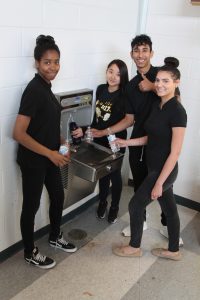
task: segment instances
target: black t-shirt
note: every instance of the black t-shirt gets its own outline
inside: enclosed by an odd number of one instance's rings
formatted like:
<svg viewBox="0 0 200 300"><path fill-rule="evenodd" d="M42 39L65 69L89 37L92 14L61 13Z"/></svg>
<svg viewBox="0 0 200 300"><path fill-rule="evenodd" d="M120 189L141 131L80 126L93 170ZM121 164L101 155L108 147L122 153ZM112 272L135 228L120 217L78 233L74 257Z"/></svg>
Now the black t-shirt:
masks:
<svg viewBox="0 0 200 300"><path fill-rule="evenodd" d="M144 136L145 134L144 128L144 124L150 113L152 105L158 98L158 97L155 93L151 91L145 92L140 91L138 84L139 86L139 84L143 79L140 73L138 71L137 74L128 84L126 88L125 94L126 96L126 114L133 114L134 116L134 125L132 133L131 138L135 138ZM150 82L154 82L157 74L157 67L155 67L151 66L149 70L145 75Z"/></svg>
<svg viewBox="0 0 200 300"><path fill-rule="evenodd" d="M96 96L96 108L93 120L91 127L101 130L105 129L115 124L125 117L125 100L121 90L118 90L114 92L110 93L108 90L108 85L106 84L102 84L97 87ZM107 137L103 136L105 137L97 138L96 137L95 142L99 144L104 146L109 147ZM126 139L127 133L126 129L122 131L117 133L116 132L116 137Z"/></svg>
<svg viewBox="0 0 200 300"><path fill-rule="evenodd" d="M29 83L23 93L21 101L19 110L19 114L31 117L30 123L28 127L27 132L31 137L41 144L52 150L58 150L60 145L60 121L61 109L60 105L51 90L51 84L48 84L39 74L35 74L35 76ZM17 162L21 165L29 167L42 167L47 163L51 163L47 158L34 152L19 144L17 156Z"/></svg>
<svg viewBox="0 0 200 300"><path fill-rule="evenodd" d="M180 102L174 97L165 103L161 110L160 107L160 100L156 101L153 105L151 113L149 117L145 123L145 130L148 137L148 142L146 150L146 156L148 169L151 170L161 171L162 168L169 155L171 150L172 130L173 127L186 127L187 121L187 117L186 112L184 108Z"/></svg>

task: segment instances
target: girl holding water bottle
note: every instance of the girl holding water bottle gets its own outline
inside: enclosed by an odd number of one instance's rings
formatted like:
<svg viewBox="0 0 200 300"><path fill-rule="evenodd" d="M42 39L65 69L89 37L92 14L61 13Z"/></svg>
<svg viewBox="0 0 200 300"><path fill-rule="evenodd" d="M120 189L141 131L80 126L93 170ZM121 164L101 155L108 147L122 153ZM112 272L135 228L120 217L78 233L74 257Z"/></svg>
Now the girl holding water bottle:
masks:
<svg viewBox="0 0 200 300"><path fill-rule="evenodd" d="M48 192L50 201L49 212L50 223L49 246L68 252L75 252L77 249L73 244L69 243L64 239L63 234L60 230L64 197L64 192L61 179L60 168L69 162L69 150L66 144L59 149L61 143L60 132L60 124L61 108L57 100L51 90L51 82L56 76L60 68L60 51L52 36L39 35L36 40L36 45L34 51L35 64L37 71L34 77L28 84L23 93L19 109L14 128L13 137L19 144L17 154L17 161L20 167L22 175L22 182L23 200L20 224L24 248L24 258L26 263L44 269L53 268L56 264L55 260L40 253L39 249L35 246L34 237L34 230L35 216L39 208L43 188L44 184Z"/></svg>
<svg viewBox="0 0 200 300"><path fill-rule="evenodd" d="M117 59L110 62L106 71L106 77L107 83L98 86L96 92L96 108L92 124L91 125L91 131L94 137L95 142L101 145L109 148L111 147L114 152L117 150L115 144L109 144L114 138L111 131L109 131L109 127L115 124L125 117L125 108L124 89L128 81L128 72L126 64L121 60ZM114 223L117 221L117 217L122 188L122 182L121 171L120 169L104 177L99 180L99 203L96 214L98 219L104 219L106 214L107 204L108 206L107 197L109 193L110 180L112 184L111 190L112 196L111 204L108 215L108 223ZM126 129L117 133L115 137L125 139L127 135ZM76 137L84 135L82 130L83 129L79 128L72 133ZM108 129L108 136L98 137L98 131ZM123 148L121 152L125 152Z"/></svg>

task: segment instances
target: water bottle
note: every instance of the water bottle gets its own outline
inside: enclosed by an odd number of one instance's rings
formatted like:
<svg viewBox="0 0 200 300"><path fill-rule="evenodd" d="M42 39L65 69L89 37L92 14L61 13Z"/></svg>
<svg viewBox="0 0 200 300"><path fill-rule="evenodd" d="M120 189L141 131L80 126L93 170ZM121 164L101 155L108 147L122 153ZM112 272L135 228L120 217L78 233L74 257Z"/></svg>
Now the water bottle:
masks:
<svg viewBox="0 0 200 300"><path fill-rule="evenodd" d="M93 141L93 137L92 133L91 128L89 125L87 128L85 140L87 140L85 141L89 143Z"/></svg>
<svg viewBox="0 0 200 300"><path fill-rule="evenodd" d="M116 138L115 134L110 134L109 136L108 134L108 138L107 136L111 149L113 153L115 153L119 151L120 151L120 147L115 143L110 143L116 140Z"/></svg>
<svg viewBox="0 0 200 300"><path fill-rule="evenodd" d="M61 145L59 149L59 153L65 156L67 156L68 155L70 150L70 146L68 140L66 140L64 144Z"/></svg>
<svg viewBox="0 0 200 300"><path fill-rule="evenodd" d="M81 137L79 137L77 138L72 135L72 131L76 130L78 127L76 123L77 122L71 121L73 122L70 122L69 126L72 139L73 146L74 145L79 145L81 142Z"/></svg>

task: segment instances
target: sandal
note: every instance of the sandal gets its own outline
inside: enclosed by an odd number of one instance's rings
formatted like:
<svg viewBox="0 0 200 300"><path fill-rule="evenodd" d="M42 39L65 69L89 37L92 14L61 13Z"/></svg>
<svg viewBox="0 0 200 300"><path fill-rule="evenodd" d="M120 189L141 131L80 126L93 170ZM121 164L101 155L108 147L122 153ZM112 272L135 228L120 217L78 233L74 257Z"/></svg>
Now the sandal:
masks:
<svg viewBox="0 0 200 300"><path fill-rule="evenodd" d="M164 254L166 253L164 252L168 250L167 249L161 248L154 248L156 249L152 249L151 252L153 255L159 257L169 259L176 261L178 261L182 259L182 255L179 251L177 254L173 255Z"/></svg>
<svg viewBox="0 0 200 300"><path fill-rule="evenodd" d="M125 253L123 247L124 249L123 245L122 247L117 247L113 249L113 253L118 256L125 257L141 257L142 255L142 251L140 248L139 250L132 253Z"/></svg>

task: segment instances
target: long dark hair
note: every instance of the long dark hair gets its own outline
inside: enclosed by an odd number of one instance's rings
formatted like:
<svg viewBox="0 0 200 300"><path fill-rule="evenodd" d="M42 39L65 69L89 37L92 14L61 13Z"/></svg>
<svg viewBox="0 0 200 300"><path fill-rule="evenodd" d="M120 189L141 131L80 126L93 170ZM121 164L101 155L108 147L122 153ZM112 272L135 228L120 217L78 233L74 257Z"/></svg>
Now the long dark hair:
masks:
<svg viewBox="0 0 200 300"><path fill-rule="evenodd" d="M119 59L116 59L112 61L108 64L107 69L108 70L111 66L115 64L119 68L120 78L120 82L119 87L122 92L124 91L125 87L129 80L128 75L128 71L127 66L124 61L123 61Z"/></svg>
<svg viewBox="0 0 200 300"><path fill-rule="evenodd" d="M39 35L36 39L36 45L34 51L34 56L35 60L40 61L42 57L47 50L54 50L58 52L60 58L60 51L58 47L55 42L54 38L53 37L49 35L45 36L46 35Z"/></svg>

